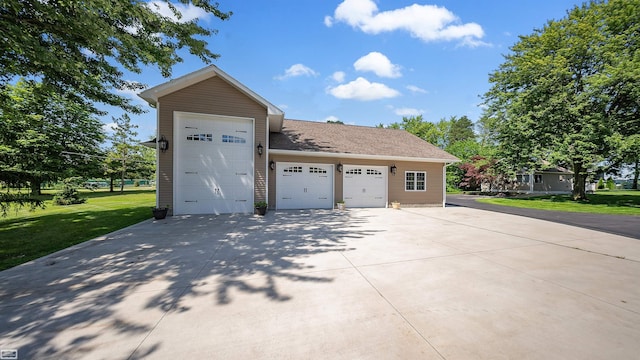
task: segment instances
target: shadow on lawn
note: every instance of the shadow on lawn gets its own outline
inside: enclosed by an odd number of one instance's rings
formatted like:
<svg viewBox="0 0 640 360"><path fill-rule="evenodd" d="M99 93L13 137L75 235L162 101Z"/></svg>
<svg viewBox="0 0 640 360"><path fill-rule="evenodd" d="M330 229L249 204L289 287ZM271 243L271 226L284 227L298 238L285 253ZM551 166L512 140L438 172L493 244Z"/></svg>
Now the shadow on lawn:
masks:
<svg viewBox="0 0 640 360"><path fill-rule="evenodd" d="M328 211L293 211L270 213L265 217L238 215L204 216L185 218L175 217L155 223L146 222L128 230L114 233L105 240L89 242L5 271L0 274L0 348L19 349L20 358L74 358L90 356L96 358L139 358L159 350L161 343L139 345L167 311L185 312L190 310L181 299L197 297L211 298L212 306L223 306L234 301L234 294L243 293L259 295L278 302L291 300L292 295L280 292L277 280L329 283L332 278L315 274L307 258L324 253L348 250L345 239L368 236L372 231L364 231L357 226L366 219L350 218L348 213Z"/></svg>

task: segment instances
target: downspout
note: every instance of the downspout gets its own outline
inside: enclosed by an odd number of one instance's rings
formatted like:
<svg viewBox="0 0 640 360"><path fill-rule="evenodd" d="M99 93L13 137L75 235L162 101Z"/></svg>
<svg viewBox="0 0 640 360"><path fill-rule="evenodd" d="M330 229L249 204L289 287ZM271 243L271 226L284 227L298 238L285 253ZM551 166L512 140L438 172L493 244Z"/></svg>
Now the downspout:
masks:
<svg viewBox="0 0 640 360"><path fill-rule="evenodd" d="M270 157L269 152L270 146L269 142L270 138L270 125L269 116L267 112L266 127L266 140L265 138L266 146L266 150L265 155L266 153L265 170L265 179L266 189L265 200L267 204L267 207L269 207L269 178L271 169L269 165L270 161Z"/></svg>
<svg viewBox="0 0 640 360"><path fill-rule="evenodd" d="M446 185L447 187L446 180L446 172L447 166L448 166L454 163L446 163L446 161L443 165L443 195L442 206L443 208L446 207Z"/></svg>

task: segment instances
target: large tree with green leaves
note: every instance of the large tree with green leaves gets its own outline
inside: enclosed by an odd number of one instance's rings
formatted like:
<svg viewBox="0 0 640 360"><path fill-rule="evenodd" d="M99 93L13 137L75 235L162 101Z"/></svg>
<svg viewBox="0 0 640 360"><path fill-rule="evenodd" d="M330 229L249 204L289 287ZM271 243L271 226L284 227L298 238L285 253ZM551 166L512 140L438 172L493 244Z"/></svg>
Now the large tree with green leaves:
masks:
<svg viewBox="0 0 640 360"><path fill-rule="evenodd" d="M0 86L5 86L17 77L36 78L59 94L75 95L78 100L83 98L137 112L141 109L116 91L141 89L142 84L125 80L123 70L140 73L143 66L156 65L165 77L169 77L173 65L182 61L177 51L184 48L207 63L219 56L207 49L207 42L203 39L212 35L216 31L200 26L197 18L185 19L181 11L188 6L201 11L203 17L209 14L223 20L228 19L232 12L222 12L217 4L207 0L154 1L128 0L98 0L76 1L40 0L4 0L0 9L0 26L2 33L0 40Z"/></svg>
<svg viewBox="0 0 640 360"><path fill-rule="evenodd" d="M604 160L617 150L612 145L611 138L624 127L623 122L637 123L637 101L630 101L629 94L637 93L638 82L629 81L637 78L627 73L624 64L638 64L638 17L640 6L640 0L613 0L608 2L594 1L572 9L564 19L551 21L530 35L522 36L505 57L505 62L490 76L491 88L484 97L487 108L485 124L491 126L499 145L500 164L514 171L540 168L545 160L574 170L574 199L586 199L585 182L589 171L598 163Z"/></svg>
<svg viewBox="0 0 640 360"><path fill-rule="evenodd" d="M0 181L17 186L30 185L33 196L39 194L41 184L46 181L55 181L59 179L74 176L90 176L100 172L100 163L96 156L101 154L100 146L104 138L102 131L102 124L92 113L84 103L77 103L50 91L40 84L22 80L15 85L8 85L1 89L0 102L5 102L4 106L0 106Z"/></svg>

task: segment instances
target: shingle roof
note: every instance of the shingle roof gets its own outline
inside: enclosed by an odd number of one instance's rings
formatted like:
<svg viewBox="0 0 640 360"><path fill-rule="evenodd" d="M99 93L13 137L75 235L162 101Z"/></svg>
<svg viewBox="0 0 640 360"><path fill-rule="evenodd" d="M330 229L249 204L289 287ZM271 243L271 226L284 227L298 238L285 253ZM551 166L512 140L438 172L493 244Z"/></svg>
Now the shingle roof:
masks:
<svg viewBox="0 0 640 360"><path fill-rule="evenodd" d="M324 152L341 154L370 155L385 157L414 158L418 159L441 160L445 162L460 161L456 157L404 130L347 125L341 124L284 119L282 132L270 134L270 149L300 151L313 153Z"/></svg>

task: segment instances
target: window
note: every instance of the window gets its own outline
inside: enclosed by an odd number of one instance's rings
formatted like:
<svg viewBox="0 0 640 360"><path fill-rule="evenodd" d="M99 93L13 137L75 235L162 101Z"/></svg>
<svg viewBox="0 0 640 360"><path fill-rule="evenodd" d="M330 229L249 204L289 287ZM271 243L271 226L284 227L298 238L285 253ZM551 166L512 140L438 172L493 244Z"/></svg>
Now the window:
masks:
<svg viewBox="0 0 640 360"><path fill-rule="evenodd" d="M366 172L367 175L382 175L382 172L378 170L374 169L367 169Z"/></svg>
<svg viewBox="0 0 640 360"><path fill-rule="evenodd" d="M190 134L192 135L187 135L187 140L190 141L201 141L212 142L212 134Z"/></svg>
<svg viewBox="0 0 640 360"><path fill-rule="evenodd" d="M543 182L543 179L542 174L535 174L534 177L534 183L538 184Z"/></svg>
<svg viewBox="0 0 640 360"><path fill-rule="evenodd" d="M302 167L300 166L290 166L290 167L283 169L284 173L302 173Z"/></svg>
<svg viewBox="0 0 640 360"><path fill-rule="evenodd" d="M347 174L351 175L358 174L358 175L362 174L362 169L360 168L354 168L356 169L351 169L345 172Z"/></svg>
<svg viewBox="0 0 640 360"><path fill-rule="evenodd" d="M229 135L222 135L222 142L225 143L233 143L244 144L246 143L246 139L245 138Z"/></svg>
<svg viewBox="0 0 640 360"><path fill-rule="evenodd" d="M516 175L516 181L519 183L529 183L530 181L530 175L526 174L524 175Z"/></svg>
<svg viewBox="0 0 640 360"><path fill-rule="evenodd" d="M316 167L310 167L309 169L309 173L317 173L326 174L327 172L327 170L322 168Z"/></svg>
<svg viewBox="0 0 640 360"><path fill-rule="evenodd" d="M406 171L405 174L405 191L426 191L426 172L422 171Z"/></svg>

